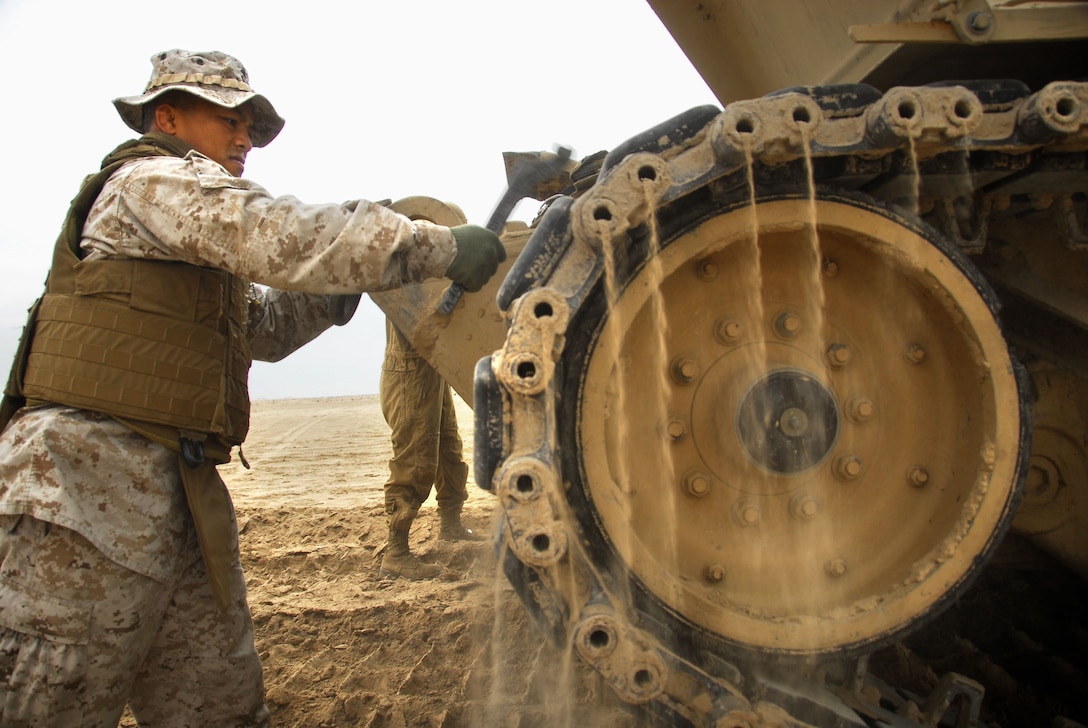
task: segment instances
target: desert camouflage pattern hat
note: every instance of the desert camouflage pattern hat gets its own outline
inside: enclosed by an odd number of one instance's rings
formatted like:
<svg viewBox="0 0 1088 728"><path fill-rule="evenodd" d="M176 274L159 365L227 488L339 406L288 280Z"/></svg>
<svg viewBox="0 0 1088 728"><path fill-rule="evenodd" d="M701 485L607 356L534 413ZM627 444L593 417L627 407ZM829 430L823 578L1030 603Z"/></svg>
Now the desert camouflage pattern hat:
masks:
<svg viewBox="0 0 1088 728"><path fill-rule="evenodd" d="M113 104L128 127L142 134L142 109L146 103L171 90L178 89L200 97L215 104L232 109L250 102L254 113L254 125L250 131L252 144L262 148L275 138L285 123L268 100L250 87L248 73L239 60L220 51L194 52L178 49L155 53L150 59L154 69L143 94L114 99Z"/></svg>

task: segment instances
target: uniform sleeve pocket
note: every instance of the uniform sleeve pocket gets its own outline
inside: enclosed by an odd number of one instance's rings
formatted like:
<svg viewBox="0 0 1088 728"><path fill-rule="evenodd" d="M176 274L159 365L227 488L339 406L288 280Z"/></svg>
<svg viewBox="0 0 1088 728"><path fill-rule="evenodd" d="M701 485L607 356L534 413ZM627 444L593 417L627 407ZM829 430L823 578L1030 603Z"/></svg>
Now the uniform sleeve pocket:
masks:
<svg viewBox="0 0 1088 728"><path fill-rule="evenodd" d="M254 189L254 183L249 180L231 175L222 166L206 157L190 154L188 160L193 166L200 187L205 190L228 189L249 190Z"/></svg>

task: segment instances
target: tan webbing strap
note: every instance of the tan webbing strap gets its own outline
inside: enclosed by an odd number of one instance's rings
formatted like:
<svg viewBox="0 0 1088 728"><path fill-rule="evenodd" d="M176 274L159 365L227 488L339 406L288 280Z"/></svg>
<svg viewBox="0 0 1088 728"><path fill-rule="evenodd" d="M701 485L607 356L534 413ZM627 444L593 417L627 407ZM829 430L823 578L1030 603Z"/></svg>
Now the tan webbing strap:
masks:
<svg viewBox="0 0 1088 728"><path fill-rule="evenodd" d="M179 454L178 465L186 496L193 519L209 580L216 603L220 610L226 611L232 603L231 574L233 567L233 542L235 527L233 517L233 506L227 489L212 461L205 461L197 467L188 466L183 456Z"/></svg>

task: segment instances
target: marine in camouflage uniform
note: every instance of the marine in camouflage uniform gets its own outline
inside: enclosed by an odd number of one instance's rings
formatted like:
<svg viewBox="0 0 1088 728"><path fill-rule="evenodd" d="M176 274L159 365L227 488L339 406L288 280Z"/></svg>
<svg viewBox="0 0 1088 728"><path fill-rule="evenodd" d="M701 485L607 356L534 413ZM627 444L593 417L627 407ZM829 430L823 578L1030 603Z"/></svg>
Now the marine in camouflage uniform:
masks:
<svg viewBox="0 0 1088 728"><path fill-rule="evenodd" d="M383 415L390 426L393 456L389 463L390 474L384 488L386 510L389 520L389 534L381 566L382 575L412 579L431 578L442 572L438 565L421 562L410 552L408 542L409 531L421 505L425 501L434 485L441 524L439 538L447 540L480 540L479 536L463 526L461 519L462 506L467 497L468 466L463 457L463 444L460 436L451 387L415 350L407 339L391 321L386 321L387 339L380 382L380 398Z"/></svg>
<svg viewBox="0 0 1088 728"><path fill-rule="evenodd" d="M269 719L239 554L233 506L214 465L228 460L248 428L247 374L251 359L278 360L350 314L359 293L444 276L478 289L506 254L472 225L453 229L411 221L367 200L341 205L304 205L292 197L273 198L257 184L240 178L248 149L269 143L284 125L269 101L251 90L243 65L226 54L172 50L152 56L153 75L144 94L113 102L127 125L145 136L122 145L103 161L103 171L85 180L58 240L45 294L33 308L3 399L0 441L0 726L116 726L127 700L142 726L263 726Z"/></svg>

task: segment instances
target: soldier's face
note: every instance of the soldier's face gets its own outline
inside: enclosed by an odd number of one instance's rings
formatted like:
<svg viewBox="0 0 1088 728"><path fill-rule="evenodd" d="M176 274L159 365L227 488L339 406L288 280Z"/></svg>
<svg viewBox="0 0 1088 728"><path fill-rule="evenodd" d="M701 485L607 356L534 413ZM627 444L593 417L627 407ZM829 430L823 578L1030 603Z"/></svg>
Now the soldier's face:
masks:
<svg viewBox="0 0 1088 728"><path fill-rule="evenodd" d="M181 105L162 104L156 112L158 125L165 132L176 136L189 144L196 150L225 167L233 176L240 177L243 173L246 156L252 145L250 133L254 120L252 109L247 105L232 109L222 107L194 96Z"/></svg>

